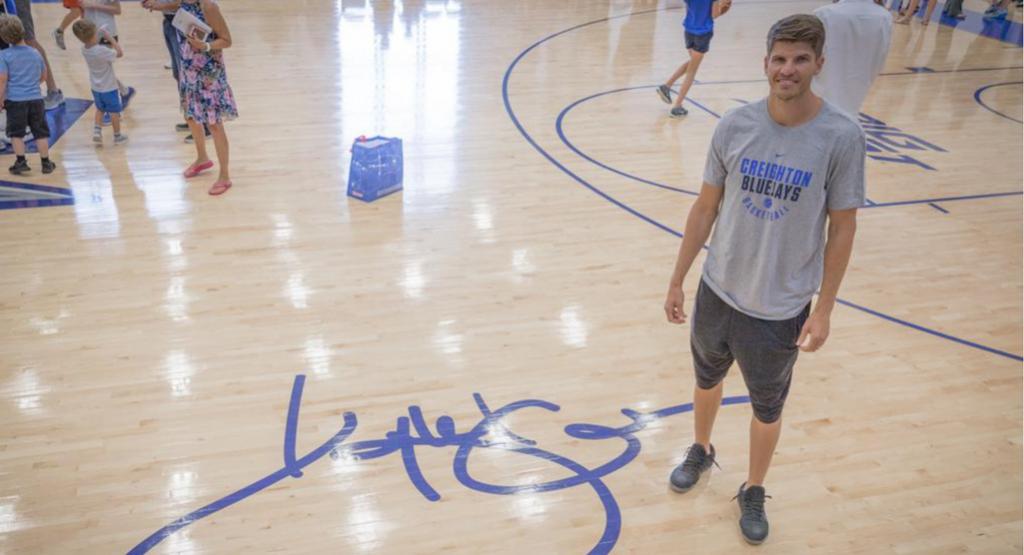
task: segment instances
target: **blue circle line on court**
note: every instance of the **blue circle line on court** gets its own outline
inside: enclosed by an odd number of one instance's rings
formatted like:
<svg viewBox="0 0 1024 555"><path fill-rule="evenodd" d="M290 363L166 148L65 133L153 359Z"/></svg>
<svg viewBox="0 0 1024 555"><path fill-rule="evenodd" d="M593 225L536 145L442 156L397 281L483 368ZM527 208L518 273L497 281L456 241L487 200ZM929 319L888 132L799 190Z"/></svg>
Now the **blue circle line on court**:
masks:
<svg viewBox="0 0 1024 555"><path fill-rule="evenodd" d="M984 86L976 90L973 96L976 102L985 109L1003 118L1019 123L1024 123L1023 121L1003 113L993 108L982 100L982 93L993 88L1012 85L1024 85L1024 82L1020 81L1016 81L1014 82L1009 82L997 83Z"/></svg>
<svg viewBox="0 0 1024 555"><path fill-rule="evenodd" d="M556 131L563 144L583 159L608 171L629 179L663 189L694 196L698 195L697 191L672 186L644 178L619 169L598 160L586 153L570 140L564 130L564 120L573 109L588 101L607 95L644 89L655 89L657 85L646 85L614 89L589 95L573 102L564 108L556 118ZM874 202L869 199L863 209L881 208L922 204L927 205L933 205L939 202L954 202L1011 196L1019 196L1024 195L1022 191L987 193L979 194L885 202ZM716 118L721 118L721 116L689 96L686 100ZM733 98L737 103L744 104L747 102L737 98ZM936 207L938 211L947 212L941 208Z"/></svg>
<svg viewBox="0 0 1024 555"><path fill-rule="evenodd" d="M682 237L682 233L627 205L589 182L565 166L538 143L525 128L512 107L509 86L511 76L522 59L535 49L553 39L583 28L616 19L665 11L665 9L651 9L602 18L579 24L547 36L536 41L519 53L508 66L502 80L502 98L506 112L513 124L528 143L540 154L557 168L581 185L619 208L660 229L677 237ZM947 334L841 299L836 299L839 303L894 323L963 345L1017 361L1024 361L1022 356Z"/></svg>

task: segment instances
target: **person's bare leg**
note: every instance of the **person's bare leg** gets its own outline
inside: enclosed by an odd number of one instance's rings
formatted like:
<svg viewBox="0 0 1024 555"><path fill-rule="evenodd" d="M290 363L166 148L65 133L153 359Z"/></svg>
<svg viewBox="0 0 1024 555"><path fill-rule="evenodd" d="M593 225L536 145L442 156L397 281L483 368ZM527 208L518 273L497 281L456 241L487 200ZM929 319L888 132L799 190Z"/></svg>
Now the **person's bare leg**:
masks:
<svg viewBox="0 0 1024 555"><path fill-rule="evenodd" d="M26 43L36 49L42 56L46 70L46 78L47 92L56 92L58 90L49 61L44 48L42 46L36 39L26 39Z"/></svg>
<svg viewBox="0 0 1024 555"><path fill-rule="evenodd" d="M670 78L665 84L666 86L671 88L687 71L689 64L689 60L687 60L674 72Z"/></svg>
<svg viewBox="0 0 1024 555"><path fill-rule="evenodd" d="M83 15L79 9L70 9L62 20L58 29L63 32L77 19Z"/></svg>
<svg viewBox="0 0 1024 555"><path fill-rule="evenodd" d="M701 62L704 56L704 54L691 49L690 51L691 59L689 60L686 74L680 87L679 93L674 102L673 107L680 107L685 99L687 94L693 83Z"/></svg>
<svg viewBox="0 0 1024 555"><path fill-rule="evenodd" d="M111 113L111 119L113 131L115 135L119 135L121 131L121 117L120 113Z"/></svg>
<svg viewBox="0 0 1024 555"><path fill-rule="evenodd" d="M938 0L927 0L928 4L921 24L927 26L931 19L933 12L935 8L938 3Z"/></svg>
<svg viewBox="0 0 1024 555"><path fill-rule="evenodd" d="M752 417L750 428L750 448L747 487L754 486L762 486L762 487L781 433L781 417L773 423L763 423L755 417Z"/></svg>
<svg viewBox="0 0 1024 555"><path fill-rule="evenodd" d="M193 165L197 165L209 161L205 141L205 134L203 129L203 125L197 122L193 119L188 119L187 122L193 137L197 155L196 159Z"/></svg>
<svg viewBox="0 0 1024 555"><path fill-rule="evenodd" d="M49 143L48 138L36 138L36 147L41 159L49 158Z"/></svg>
<svg viewBox="0 0 1024 555"><path fill-rule="evenodd" d="M23 137L11 137L11 141L14 152L17 156L24 156L26 148L25 146L25 142Z"/></svg>
<svg viewBox="0 0 1024 555"><path fill-rule="evenodd" d="M219 170L218 181L230 181L229 168L229 143L223 123L210 123L208 126L212 135L219 165Z"/></svg>
<svg viewBox="0 0 1024 555"><path fill-rule="evenodd" d="M902 16L901 16L894 22L901 24L909 24L912 19L916 13L918 9L920 4L920 0L910 0L910 3L907 9Z"/></svg>
<svg viewBox="0 0 1024 555"><path fill-rule="evenodd" d="M694 389L694 441L702 445L706 453L710 454L710 439L715 419L722 400L723 390L723 383L722 382L709 389L702 389L696 385Z"/></svg>

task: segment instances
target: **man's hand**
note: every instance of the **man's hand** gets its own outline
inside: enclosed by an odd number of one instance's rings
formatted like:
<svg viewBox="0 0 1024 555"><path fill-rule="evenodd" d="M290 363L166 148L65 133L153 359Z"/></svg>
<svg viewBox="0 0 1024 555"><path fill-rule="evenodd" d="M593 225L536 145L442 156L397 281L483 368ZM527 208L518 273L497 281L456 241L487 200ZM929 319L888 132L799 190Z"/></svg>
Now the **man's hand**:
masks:
<svg viewBox="0 0 1024 555"><path fill-rule="evenodd" d="M670 285L664 306L667 319L670 323L681 324L686 322L686 315L684 308L685 295L681 286Z"/></svg>
<svg viewBox="0 0 1024 555"><path fill-rule="evenodd" d="M830 332L830 314L819 311L814 311L810 315L803 326L796 344L802 352L815 352L825 344Z"/></svg>

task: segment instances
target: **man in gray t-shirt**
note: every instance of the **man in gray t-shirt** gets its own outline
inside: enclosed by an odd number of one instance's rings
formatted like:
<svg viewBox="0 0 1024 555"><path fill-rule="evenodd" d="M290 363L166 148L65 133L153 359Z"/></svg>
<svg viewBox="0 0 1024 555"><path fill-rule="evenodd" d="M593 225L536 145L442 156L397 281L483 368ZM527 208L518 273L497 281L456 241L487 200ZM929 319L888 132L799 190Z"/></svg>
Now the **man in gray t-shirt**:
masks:
<svg viewBox="0 0 1024 555"><path fill-rule="evenodd" d="M695 440L684 461L670 474L670 486L678 492L688 491L715 462L715 452L709 438L722 394L722 381L734 360L739 364L753 404L748 480L740 487L737 499L741 509L740 530L748 543L761 543L768 535L768 522L764 512L764 482L781 429L781 416L799 350L816 351L828 338L831 312L852 251L857 209L864 204L865 138L856 121L814 94L810 85L823 66L824 27L813 15L794 15L778 21L769 32L765 71L770 87L769 97L728 112L719 123L711 141L701 193L690 212L665 304L667 320L679 324L686 321L682 284L704 242L712 236L695 301L690 341L697 382L694 395ZM820 286L819 299L811 311L811 299Z"/></svg>

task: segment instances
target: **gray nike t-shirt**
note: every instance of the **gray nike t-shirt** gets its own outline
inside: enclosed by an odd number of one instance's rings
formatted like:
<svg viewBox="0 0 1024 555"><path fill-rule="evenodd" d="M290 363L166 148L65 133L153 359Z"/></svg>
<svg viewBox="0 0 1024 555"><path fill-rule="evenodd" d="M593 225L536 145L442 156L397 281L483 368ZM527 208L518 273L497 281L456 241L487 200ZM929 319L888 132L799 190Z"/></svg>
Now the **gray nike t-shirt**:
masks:
<svg viewBox="0 0 1024 555"><path fill-rule="evenodd" d="M765 99L727 112L716 127L707 158L704 181L713 186L725 187L718 217L703 270L703 279L720 298L741 312L760 319L781 320L797 316L812 298L822 281L827 211L861 207L865 199L865 137L857 122L826 102L813 120L796 127L784 127L770 118Z"/></svg>

